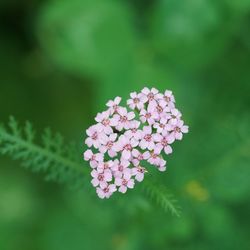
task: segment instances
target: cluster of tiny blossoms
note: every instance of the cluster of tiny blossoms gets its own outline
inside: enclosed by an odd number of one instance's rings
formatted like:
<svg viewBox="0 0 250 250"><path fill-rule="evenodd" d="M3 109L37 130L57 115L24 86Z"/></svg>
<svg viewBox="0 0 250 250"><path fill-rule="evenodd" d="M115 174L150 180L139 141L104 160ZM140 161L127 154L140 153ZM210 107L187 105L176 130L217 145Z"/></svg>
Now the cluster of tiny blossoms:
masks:
<svg viewBox="0 0 250 250"><path fill-rule="evenodd" d="M175 108L175 99L171 91L166 90L164 94L160 93L156 88L151 89L144 87L140 93L132 92L128 101L127 99L127 104L132 111L128 111L127 108L120 106L121 98L117 97L106 104L107 110L98 114L95 118L96 124L88 128L86 132L88 137L85 142L89 149L84 154L84 160L89 161L92 169L91 175L93 179L91 182L96 189L97 193L100 198L108 198L116 191L126 193L127 189L133 189L136 181L140 182L143 181L146 170L142 165L143 161L147 161L161 171L166 171L166 161L162 158L161 153L172 154L172 149L171 144L176 140L181 140L184 133L188 133L188 126L184 125L180 111Z"/></svg>

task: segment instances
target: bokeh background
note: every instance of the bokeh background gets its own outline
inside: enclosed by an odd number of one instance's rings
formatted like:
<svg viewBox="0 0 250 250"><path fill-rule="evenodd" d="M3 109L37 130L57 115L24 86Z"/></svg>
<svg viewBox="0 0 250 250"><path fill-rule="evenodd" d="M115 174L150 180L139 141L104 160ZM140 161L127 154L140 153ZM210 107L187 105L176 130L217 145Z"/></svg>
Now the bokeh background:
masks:
<svg viewBox="0 0 250 250"><path fill-rule="evenodd" d="M20 164L5 157L0 157L0 250L54 250L113 249L118 250L143 249L199 249L250 249L250 199L250 168L249 164L250 150L250 0L244 0L115 0L0 0L0 122L6 122L11 114L22 122L27 119L32 121L39 135L44 127L48 126L64 135L68 141L75 140L81 148L85 130L91 123L96 112L103 109L106 101L118 95L126 98L131 91L138 91L145 86L173 90L177 101L177 106L183 113L184 119L190 127L190 132L183 141L174 145L174 154L168 157L168 172L155 175L174 194L182 208L182 216L178 218L164 212L141 193L132 194L134 190L116 201L117 195L110 201L101 201L84 189L72 191L58 184L45 182L42 175L35 175L24 169L20 168ZM84 161L82 167L88 167Z"/></svg>

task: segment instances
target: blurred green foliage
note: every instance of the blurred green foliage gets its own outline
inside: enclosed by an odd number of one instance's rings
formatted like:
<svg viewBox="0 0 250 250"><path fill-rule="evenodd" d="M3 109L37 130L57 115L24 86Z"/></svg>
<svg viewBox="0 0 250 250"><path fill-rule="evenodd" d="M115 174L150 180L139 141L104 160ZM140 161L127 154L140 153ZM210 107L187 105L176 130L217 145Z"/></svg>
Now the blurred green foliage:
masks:
<svg viewBox="0 0 250 250"><path fill-rule="evenodd" d="M170 89L174 91L178 107L183 111L184 119L190 127L190 132L181 143L174 145L174 154L168 158L169 169L165 174L152 173L157 180L171 190L177 198L182 208L182 216L178 219L153 206L136 188L125 196L119 195L108 201L99 201L92 191L84 190L72 191L56 184L44 182L42 176L37 176L23 169L7 158L0 158L0 250L15 250L21 247L27 250L130 249L249 249L250 219L249 210L250 174L249 161L250 135L249 131L250 121L250 2L246 0L206 0L149 0L145 1L79 0L5 0L0 3L0 122L6 122L10 113L22 121L27 119L32 121L40 134L43 128L48 126L66 135L67 141L76 140L81 148L85 129L91 124L96 111L104 109L105 101L119 95L126 98L131 91L140 89L144 86L154 86L161 90ZM83 168L88 166L83 162Z"/></svg>

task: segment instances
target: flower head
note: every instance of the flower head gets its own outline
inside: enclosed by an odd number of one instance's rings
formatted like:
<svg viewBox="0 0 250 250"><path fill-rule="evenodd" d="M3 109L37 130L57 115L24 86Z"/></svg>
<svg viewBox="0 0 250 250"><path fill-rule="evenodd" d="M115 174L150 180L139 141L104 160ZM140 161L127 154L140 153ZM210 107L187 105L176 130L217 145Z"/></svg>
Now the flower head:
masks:
<svg viewBox="0 0 250 250"><path fill-rule="evenodd" d="M155 88L150 89L146 87L139 92L132 92L127 102L129 108L138 112L137 115L132 111L127 110L127 108L120 105L121 101L121 97L117 97L113 100L108 101L106 105L108 109L97 114L95 118L96 123L87 129L87 138L85 142L89 149L84 152L84 160L88 161L92 169L91 174L92 178L91 183L96 189L97 194L101 199L108 198L115 192L118 191L122 193L126 193L128 189L134 188L135 182L142 182L145 177L146 170L143 165L146 161L161 171L166 171L166 160L163 159L163 154L170 154L173 152L171 145L175 140L181 140L184 133L188 133L188 126L184 125L181 112L175 108L175 100L172 92L167 90L162 94Z"/></svg>

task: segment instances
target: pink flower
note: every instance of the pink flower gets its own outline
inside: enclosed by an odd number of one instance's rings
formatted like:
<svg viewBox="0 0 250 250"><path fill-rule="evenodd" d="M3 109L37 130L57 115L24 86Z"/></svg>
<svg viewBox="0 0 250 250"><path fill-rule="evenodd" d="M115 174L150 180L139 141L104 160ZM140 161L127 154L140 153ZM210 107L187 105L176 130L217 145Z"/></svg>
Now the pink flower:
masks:
<svg viewBox="0 0 250 250"><path fill-rule="evenodd" d="M115 114L113 118L114 119L116 120L118 124L116 125L116 129L119 131L123 130L121 129L126 129L126 130L130 128L131 120L133 120L135 116L134 112L127 112L127 109L122 107L118 110L118 113L120 114Z"/></svg>
<svg viewBox="0 0 250 250"><path fill-rule="evenodd" d="M146 169L140 166L138 166L132 169L132 175L134 175L136 180L139 182L143 181L144 177L144 173L147 172Z"/></svg>
<svg viewBox="0 0 250 250"><path fill-rule="evenodd" d="M113 133L113 128L112 130L111 126L116 126L118 123L119 122L115 119L114 118L110 119L109 115L110 115L109 111L105 111L101 113L98 113L95 119L100 125L101 123L100 127L101 126L105 134L109 134Z"/></svg>
<svg viewBox="0 0 250 250"><path fill-rule="evenodd" d="M175 99L173 95L172 91L166 90L163 97L164 99L167 103L167 104L170 108L174 108L175 104Z"/></svg>
<svg viewBox="0 0 250 250"><path fill-rule="evenodd" d="M141 110L140 114L140 118L143 123L148 122L149 125L153 125L158 118L159 117L157 113L158 112L155 112L156 105L155 105L151 103L148 106L147 110L144 110L146 109Z"/></svg>
<svg viewBox="0 0 250 250"><path fill-rule="evenodd" d="M111 158L116 156L117 154L115 150L114 151L115 145L115 141L117 137L117 135L118 134L114 133L108 136L104 134L101 136L100 140L102 144L99 149L102 154L106 154L104 153L108 152L108 154Z"/></svg>
<svg viewBox="0 0 250 250"><path fill-rule="evenodd" d="M116 178L115 181L115 185L118 186L119 186L119 187L118 191L122 193L126 193L128 187L129 188L131 189L134 188L134 184L135 184L133 179L131 179L131 176L125 176L122 178Z"/></svg>
<svg viewBox="0 0 250 250"><path fill-rule="evenodd" d="M99 198L103 199L104 198L108 198L117 190L115 185L113 184L107 185L109 184L106 184L101 187L98 187L97 189L97 193L99 197Z"/></svg>
<svg viewBox="0 0 250 250"><path fill-rule="evenodd" d="M133 120L135 121L131 121L130 126L130 130L127 130L124 134L126 137L131 138L135 138L136 140L140 140L142 135L142 131L139 129L140 123L139 121Z"/></svg>
<svg viewBox="0 0 250 250"><path fill-rule="evenodd" d="M184 133L188 133L188 126L184 125L184 122L181 120L177 122L175 126L174 124L172 127L172 132L173 130L172 135L173 135L175 139L180 140L182 140L183 134Z"/></svg>
<svg viewBox="0 0 250 250"><path fill-rule="evenodd" d="M156 149L159 149L156 151L162 151L164 148L164 152L167 154L171 154L173 150L172 149L170 145L171 144L175 141L174 135L169 134L166 130L162 132L162 135L158 134L155 135L154 138L156 142L159 142L156 145Z"/></svg>
<svg viewBox="0 0 250 250"><path fill-rule="evenodd" d="M130 176L131 172L131 169L129 168L130 162L126 160L124 160L122 159L120 163L117 159L115 162L112 168L113 174L114 172L114 177L119 177L120 179L123 175L126 176Z"/></svg>
<svg viewBox="0 0 250 250"><path fill-rule="evenodd" d="M163 170L166 164L166 161L163 159L162 158L158 152L152 152L150 158L148 160L149 163L153 165L157 166L160 171L165 171Z"/></svg>
<svg viewBox="0 0 250 250"><path fill-rule="evenodd" d="M133 138L129 138L124 135L121 135L118 141L115 146L116 153L117 152L121 152L122 158L126 160L129 160L131 157L131 151L132 151L134 147L138 146L139 142Z"/></svg>
<svg viewBox="0 0 250 250"><path fill-rule="evenodd" d="M156 88L152 88L151 91L149 88L145 87L146 88L143 88L142 92L147 99L148 102L152 102L156 103L156 100L160 99L159 98L159 92Z"/></svg>
<svg viewBox="0 0 250 250"><path fill-rule="evenodd" d="M91 175L93 178L91 182L94 187L97 187L99 185L101 187L105 186L108 181L109 183L112 179L112 174L110 170L105 170L104 172L100 173L96 170L94 170L96 169L92 170Z"/></svg>
<svg viewBox="0 0 250 250"><path fill-rule="evenodd" d="M86 130L86 132L89 137L85 140L85 145L86 143L88 147L90 147L94 146L95 148L99 148L99 147L101 144L99 140L102 130L102 127L98 124L91 126L90 128Z"/></svg>
<svg viewBox="0 0 250 250"><path fill-rule="evenodd" d="M103 154L99 153L94 154L92 151L93 150L87 149L89 150L85 151L84 156L84 160L89 161L90 161L90 165L92 168L96 168L100 162L103 162L104 156Z"/></svg>
<svg viewBox="0 0 250 250"><path fill-rule="evenodd" d="M180 110L175 109L171 109L170 114L170 119L169 123L173 125L176 125L180 119L182 115L179 111Z"/></svg>
<svg viewBox="0 0 250 250"><path fill-rule="evenodd" d="M154 138L152 134L152 130L151 126L144 126L143 129L142 139L139 144L139 146L142 148L140 149L146 150L144 149L153 150L155 147Z"/></svg>
<svg viewBox="0 0 250 250"><path fill-rule="evenodd" d="M157 118L157 120L160 120L162 118L168 118L169 114L168 116L168 112L170 112L170 108L168 107L166 102L165 101L161 101L155 106L154 113L158 115L157 116L155 115Z"/></svg>
<svg viewBox="0 0 250 250"><path fill-rule="evenodd" d="M168 121L167 119L163 118L161 118L159 122L154 124L153 126L156 130L157 128L157 133L162 133L165 128Z"/></svg>
<svg viewBox="0 0 250 250"><path fill-rule="evenodd" d="M99 163L97 167L97 171L100 173L102 173L107 170L110 170L111 171L114 164L114 161L109 160L111 161L101 162Z"/></svg>
<svg viewBox="0 0 250 250"><path fill-rule="evenodd" d="M113 100L109 100L106 105L108 107L109 107L110 112L111 114L116 113L117 113L120 107L119 106L119 105L121 101L121 97L117 96L119 97L117 97Z"/></svg>
<svg viewBox="0 0 250 250"><path fill-rule="evenodd" d="M141 93L137 94L136 92L132 92L130 95L130 97L133 99L129 99L127 102L127 105L132 109L138 108L136 109L140 110L143 109L144 105L145 102L146 104L147 98Z"/></svg>
<svg viewBox="0 0 250 250"><path fill-rule="evenodd" d="M150 155L151 154L147 151L142 153L137 150L138 149L133 149L132 154L133 157L132 164L133 162L134 166L138 166L142 160L146 160L149 159Z"/></svg>

